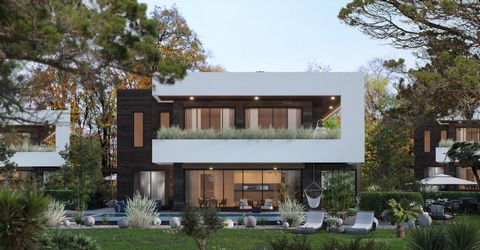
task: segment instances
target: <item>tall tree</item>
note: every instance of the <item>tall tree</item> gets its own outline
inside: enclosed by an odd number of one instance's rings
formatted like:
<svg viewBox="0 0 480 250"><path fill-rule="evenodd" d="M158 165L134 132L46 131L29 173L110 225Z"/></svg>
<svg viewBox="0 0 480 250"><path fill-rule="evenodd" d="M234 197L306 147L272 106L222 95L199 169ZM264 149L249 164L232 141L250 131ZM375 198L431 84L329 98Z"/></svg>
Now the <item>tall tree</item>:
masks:
<svg viewBox="0 0 480 250"><path fill-rule="evenodd" d="M170 82L185 75L186 69L179 59L168 55L164 55L156 47L158 20L146 18L146 4L140 4L133 0L95 1L65 1L61 0L41 1L27 1L7 0L0 3L0 71L1 86L11 86L8 92L1 93L9 96L0 99L7 108L0 111L0 119L12 113L10 107L22 109L21 103L9 101L19 97L12 89L20 84L17 77L11 77L20 71L20 63L26 62L35 65L47 65L62 71L78 74L82 79L81 84L100 82L102 70L109 68L142 75L151 75L155 70L161 73L160 80Z"/></svg>
<svg viewBox="0 0 480 250"><path fill-rule="evenodd" d="M51 67L46 70L37 70L29 80L29 107L44 109L70 109L73 128L76 134L95 134L99 139L103 151L102 164L103 168L114 168L116 164L116 93L118 88L151 88L151 76L146 76L111 68L101 69L95 77L86 79L78 74L62 71ZM207 64L208 55L194 31L189 28L185 20L176 8L162 8L156 7L151 15L157 23L156 27L158 36L155 46L162 56L177 58L185 65L186 69L193 71L201 71L218 67Z"/></svg>
<svg viewBox="0 0 480 250"><path fill-rule="evenodd" d="M396 97L390 85L393 77L392 73L386 65L393 63L389 61L386 62L378 57L369 62L367 66L361 68L365 76L365 131L366 136L365 141L366 150L365 155L365 162L362 167L363 188L367 188L373 183L383 190L392 190L402 188L405 181L413 178L413 165L412 142L410 139L410 130L390 119L389 115L389 111L397 106L397 102Z"/></svg>
<svg viewBox="0 0 480 250"><path fill-rule="evenodd" d="M62 157L66 162L64 167L66 174L66 178L69 179L70 187L76 192L76 205L78 210L82 211L86 208L86 204L89 200L90 194L94 192L98 186L101 178L101 154L100 145L96 137L73 136L70 145L65 150L60 153Z"/></svg>
<svg viewBox="0 0 480 250"><path fill-rule="evenodd" d="M391 112L397 117L415 127L433 119L448 116L452 116L469 120L473 119L475 111L480 107L480 34L479 30L480 18L479 12L480 4L478 0L467 1L453 0L432 1L382 0L365 1L361 0L354 0L345 6L337 16L348 25L359 28L362 32L375 39L388 40L396 47L413 49L422 58L426 60L425 66L410 70L400 82L398 86L399 92L399 106Z"/></svg>

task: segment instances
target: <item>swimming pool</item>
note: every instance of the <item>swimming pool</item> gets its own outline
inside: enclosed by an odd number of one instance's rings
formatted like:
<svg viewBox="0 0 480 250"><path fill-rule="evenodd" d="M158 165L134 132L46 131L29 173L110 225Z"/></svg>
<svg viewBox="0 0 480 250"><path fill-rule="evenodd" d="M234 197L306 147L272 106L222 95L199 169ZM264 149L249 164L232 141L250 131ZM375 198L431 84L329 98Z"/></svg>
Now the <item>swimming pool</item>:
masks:
<svg viewBox="0 0 480 250"><path fill-rule="evenodd" d="M236 222L242 220L246 216L253 216L257 219L257 223L262 221L266 224L281 224L281 216L277 213L241 213L219 212L219 217L223 219L230 219ZM126 213L104 213L102 214L97 214L93 216L96 222L101 222L107 219L109 223L115 224L121 217L126 217ZM162 224L168 224L169 219L172 217L181 217L181 212L165 212L159 214L159 218L162 220Z"/></svg>

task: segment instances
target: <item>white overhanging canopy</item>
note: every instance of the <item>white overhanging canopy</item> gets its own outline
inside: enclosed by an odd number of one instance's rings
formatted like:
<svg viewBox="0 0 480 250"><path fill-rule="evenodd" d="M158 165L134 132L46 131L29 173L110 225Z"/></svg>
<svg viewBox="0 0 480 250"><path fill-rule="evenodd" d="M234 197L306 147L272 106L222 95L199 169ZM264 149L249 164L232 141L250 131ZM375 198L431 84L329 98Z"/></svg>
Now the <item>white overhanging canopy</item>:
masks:
<svg viewBox="0 0 480 250"><path fill-rule="evenodd" d="M477 185L477 183L475 182L453 177L449 175L442 174L438 174L421 180L418 182L423 185Z"/></svg>

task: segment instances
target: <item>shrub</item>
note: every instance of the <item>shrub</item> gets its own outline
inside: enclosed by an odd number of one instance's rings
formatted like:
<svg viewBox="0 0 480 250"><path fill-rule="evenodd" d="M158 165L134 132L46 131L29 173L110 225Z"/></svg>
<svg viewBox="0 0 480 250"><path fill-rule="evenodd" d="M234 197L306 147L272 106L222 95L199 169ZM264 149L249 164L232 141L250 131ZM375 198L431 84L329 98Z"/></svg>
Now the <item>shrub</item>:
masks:
<svg viewBox="0 0 480 250"><path fill-rule="evenodd" d="M74 200L75 194L73 190L44 190L44 194L50 198L58 201L63 202L66 204L73 204Z"/></svg>
<svg viewBox="0 0 480 250"><path fill-rule="evenodd" d="M451 139L447 139L445 140L441 140L439 143L439 147L445 147L449 148L453 146L452 145L456 142L455 141Z"/></svg>
<svg viewBox="0 0 480 250"><path fill-rule="evenodd" d="M426 199L433 199L435 200L439 198L446 198L449 200L454 200L459 199L463 197L472 197L478 199L476 200L480 200L480 192L471 192L451 191L439 191L437 192L422 192L423 198Z"/></svg>
<svg viewBox="0 0 480 250"><path fill-rule="evenodd" d="M297 201L296 199L292 198L288 195L286 195L283 201L279 205L278 210L282 220L288 222L290 226L295 227L299 226L302 223L304 219L304 212L305 208L304 205Z"/></svg>
<svg viewBox="0 0 480 250"><path fill-rule="evenodd" d="M288 250L292 249L299 250L309 250L313 249L310 242L307 237L306 235L293 235L292 237L288 237L288 235L284 233L281 237L275 238L270 238L268 242L272 249L275 250Z"/></svg>
<svg viewBox="0 0 480 250"><path fill-rule="evenodd" d="M340 212L345 212L347 209L355 206L354 185L354 180L353 171L338 170L334 170L325 179L325 190L323 193L323 207L328 211L330 215L336 217L340 215L339 211Z"/></svg>
<svg viewBox="0 0 480 250"><path fill-rule="evenodd" d="M128 198L127 199L126 215L132 228L146 228L150 227L152 223L154 218L157 217L157 213L155 212L156 202L151 200L146 197L141 196L139 193L135 193L132 199Z"/></svg>
<svg viewBox="0 0 480 250"><path fill-rule="evenodd" d="M322 249L327 250L386 250L387 248L385 244L386 243L376 241L373 239L367 239L357 238L353 239L347 243L343 244L340 243L337 238L331 238L327 239L327 242L322 245Z"/></svg>
<svg viewBox="0 0 480 250"><path fill-rule="evenodd" d="M336 139L340 138L341 130L336 128L327 129L318 133L313 129L309 128L287 129L276 129L272 128L266 129L228 129L217 131L212 129L202 130L184 130L175 126L173 127L160 129L157 133L157 138L166 140L169 139L268 139Z"/></svg>
<svg viewBox="0 0 480 250"><path fill-rule="evenodd" d="M447 244L450 249L476 250L480 249L480 228L477 224L470 223L465 220L463 220L457 223L446 226L446 232Z"/></svg>
<svg viewBox="0 0 480 250"><path fill-rule="evenodd" d="M480 228L474 224L466 221L462 221L454 224L448 225L444 228L430 228L410 230L407 234L407 247L412 250L435 249L455 250L459 249L466 250L473 250L480 249Z"/></svg>
<svg viewBox="0 0 480 250"><path fill-rule="evenodd" d="M411 202L415 202L416 204L423 205L423 198L420 192L361 192L360 195L360 210L375 211L375 216L379 217L382 212L388 208L387 202L391 199L398 200L407 200Z"/></svg>
<svg viewBox="0 0 480 250"><path fill-rule="evenodd" d="M43 226L45 221L44 214L48 206L48 199L44 197L41 193L34 191L14 191L6 188L1 190L0 191L0 249L35 249L37 238L43 229Z"/></svg>
<svg viewBox="0 0 480 250"><path fill-rule="evenodd" d="M53 227L58 226L61 221L65 220L65 218L64 203L54 200L50 200L50 202L46 211L45 216L47 220L46 225L49 227Z"/></svg>
<svg viewBox="0 0 480 250"><path fill-rule="evenodd" d="M206 245L208 240L211 235L222 228L223 228L223 222L217 214L216 209L212 207L208 208L201 208L195 207L190 204L186 205L182 213L182 223L183 225L182 232L188 236L194 239L197 245L198 249L202 250L206 249Z"/></svg>
<svg viewBox="0 0 480 250"><path fill-rule="evenodd" d="M437 249L441 250L445 249L446 243L443 231L439 230L441 229L430 227L432 228L419 228L408 231L406 239L408 249L414 250Z"/></svg>
<svg viewBox="0 0 480 250"><path fill-rule="evenodd" d="M56 230L58 231L51 232L43 235L39 243L39 248L37 249L44 250L51 249L74 250L96 250L100 249L100 248L96 241L88 237L81 234L76 235L71 233L64 230Z"/></svg>

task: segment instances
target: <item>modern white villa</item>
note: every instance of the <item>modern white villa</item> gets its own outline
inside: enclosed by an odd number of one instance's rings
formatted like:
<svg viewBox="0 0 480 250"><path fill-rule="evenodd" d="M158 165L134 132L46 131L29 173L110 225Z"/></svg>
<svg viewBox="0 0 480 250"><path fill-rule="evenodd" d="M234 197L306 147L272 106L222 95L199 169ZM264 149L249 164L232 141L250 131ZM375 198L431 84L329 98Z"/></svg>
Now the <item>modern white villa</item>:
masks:
<svg viewBox="0 0 480 250"><path fill-rule="evenodd" d="M286 192L306 201L304 189L322 186L325 179L331 176L332 171L347 170L351 175L357 189L351 192L358 192L360 163L364 162L364 94L363 75L359 73L319 73L315 72L283 73L233 73L227 72L203 73L193 72L173 84L162 84L154 78L151 90L119 90L118 95L118 163L117 194L121 200L137 191L151 199L161 201L165 208L179 209L187 202L200 206L214 205L222 209L239 209L260 206L274 207Z"/></svg>
<svg viewBox="0 0 480 250"><path fill-rule="evenodd" d="M8 147L16 152L10 160L16 163L18 166L16 173L20 179L25 179L32 173L38 176L43 176L45 171L50 171L59 169L65 163L59 153L69 144L70 136L70 111L44 110L42 111L28 111L14 115L17 119L12 120L4 126L0 127L0 139L4 141Z"/></svg>

